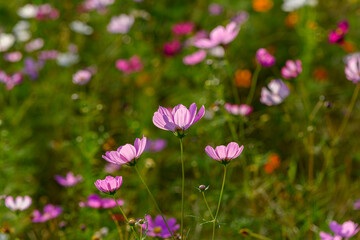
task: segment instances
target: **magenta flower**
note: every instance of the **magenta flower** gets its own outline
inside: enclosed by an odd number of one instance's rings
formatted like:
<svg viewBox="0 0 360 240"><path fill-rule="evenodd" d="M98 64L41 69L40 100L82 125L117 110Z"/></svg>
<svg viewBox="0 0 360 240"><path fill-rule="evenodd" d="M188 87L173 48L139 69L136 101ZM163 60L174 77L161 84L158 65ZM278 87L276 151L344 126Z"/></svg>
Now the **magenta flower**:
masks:
<svg viewBox="0 0 360 240"><path fill-rule="evenodd" d="M336 221L332 221L329 225L330 230L336 235L332 238L331 239L332 235L329 234L324 232L320 232L320 236L322 240L334 239L338 239L341 240L342 237L346 239L348 239L352 237L359 232L360 228L359 229L358 225L351 221L347 221L342 224L342 225L337 223Z"/></svg>
<svg viewBox="0 0 360 240"><path fill-rule="evenodd" d="M334 44L342 44L344 41L345 36L347 33L349 28L349 24L348 21L345 20L338 23L337 28L334 30L330 31L328 37L329 43Z"/></svg>
<svg viewBox="0 0 360 240"><path fill-rule="evenodd" d="M282 76L286 79L296 78L302 71L302 64L300 60L294 60L296 61L291 60L287 60L285 65L281 70L281 72Z"/></svg>
<svg viewBox="0 0 360 240"><path fill-rule="evenodd" d="M204 50L200 50L190 55L185 56L183 59L183 63L186 65L195 65L203 61L206 57L206 51Z"/></svg>
<svg viewBox="0 0 360 240"><path fill-rule="evenodd" d="M181 49L181 42L177 40L171 40L173 41L164 43L163 51L166 56L172 56L179 52Z"/></svg>
<svg viewBox="0 0 360 240"><path fill-rule="evenodd" d="M0 70L0 82L3 82L6 86L6 90L10 91L11 90L17 85L18 85L22 82L23 78L22 74L18 72L17 72L12 75L8 75L3 71Z"/></svg>
<svg viewBox="0 0 360 240"><path fill-rule="evenodd" d="M231 22L224 28L223 26L219 26L212 30L210 34L209 39L205 38L196 40L194 44L194 46L198 47L199 48L206 48L204 49L212 48L221 44L226 45L233 41L235 39L239 32L240 28L235 22Z"/></svg>
<svg viewBox="0 0 360 240"><path fill-rule="evenodd" d="M92 76L92 73L90 71L86 70L79 70L72 76L72 80L74 84L83 85L89 82Z"/></svg>
<svg viewBox="0 0 360 240"><path fill-rule="evenodd" d="M184 22L176 24L175 24L172 29L173 33L176 35L186 35L190 33L194 30L194 24L191 22Z"/></svg>
<svg viewBox="0 0 360 240"><path fill-rule="evenodd" d="M232 142L227 145L228 146L221 145L216 147L215 149L208 145L205 149L206 153L212 158L215 160L220 162L225 165L229 163L232 160L238 157L242 153L244 146L239 147L238 143Z"/></svg>
<svg viewBox="0 0 360 240"><path fill-rule="evenodd" d="M134 23L134 17L130 15L122 14L121 15L112 17L110 22L107 27L108 32L115 34L119 33L124 34L126 34L130 29Z"/></svg>
<svg viewBox="0 0 360 240"><path fill-rule="evenodd" d="M264 67L270 67L274 65L275 63L275 57L270 54L266 49L262 48L260 48L256 53L256 59L259 64Z"/></svg>
<svg viewBox="0 0 360 240"><path fill-rule="evenodd" d="M104 180L99 179L94 183L97 188L101 191L105 193L114 194L121 186L123 181L121 176L116 176L115 178L111 176L107 176Z"/></svg>
<svg viewBox="0 0 360 240"><path fill-rule="evenodd" d="M192 125L198 121L204 116L205 109L203 105L197 114L197 107L195 103L190 105L188 110L184 105L180 104L176 106L170 111L167 109L160 106L159 107L158 111L154 113L153 120L154 125L161 129L171 131L178 135L176 136L182 137L185 135L184 132L186 130Z"/></svg>
<svg viewBox="0 0 360 240"><path fill-rule="evenodd" d="M49 204L44 207L43 215L38 209L37 211L37 209L33 211L32 218L32 222L37 223L41 222L45 222L51 219L58 217L62 212L62 208L59 206L55 206L51 204Z"/></svg>
<svg viewBox="0 0 360 240"><path fill-rule="evenodd" d="M12 211L23 211L30 207L30 206L32 203L32 199L28 196L20 197L22 196L17 196L15 199L11 196L7 196L5 199L5 206Z"/></svg>
<svg viewBox="0 0 360 240"><path fill-rule="evenodd" d="M135 55L128 60L122 59L117 60L116 63L116 68L121 71L122 71L126 74L130 74L134 72L138 72L142 70L143 69L143 65L139 57Z"/></svg>
<svg viewBox="0 0 360 240"><path fill-rule="evenodd" d="M356 84L360 81L360 56L358 55L354 55L356 56L351 57L347 62L345 69L346 78Z"/></svg>
<svg viewBox="0 0 360 240"><path fill-rule="evenodd" d="M253 111L253 107L246 104L237 105L235 104L225 103L224 106L225 110L231 114L235 115L248 116Z"/></svg>
<svg viewBox="0 0 360 240"><path fill-rule="evenodd" d="M58 183L59 184L65 187L69 187L74 186L78 183L82 181L83 179L81 175L73 176L75 175L71 172L68 172L66 176L64 177L59 175L55 175L55 179Z"/></svg>
<svg viewBox="0 0 360 240"><path fill-rule="evenodd" d="M274 79L269 83L267 88L265 87L262 88L260 102L268 106L277 105L283 102L283 101L290 93L290 91L286 84L281 80L279 79Z"/></svg>
<svg viewBox="0 0 360 240"><path fill-rule="evenodd" d="M146 221L145 223L141 225L141 227L146 234L147 236L163 238L167 238L171 237L171 234L168 229L161 215L157 215L154 222L151 217L152 216L146 215ZM174 232L180 228L180 224L176 224L176 219L174 218L169 218L171 219L166 219L166 221L172 233L174 234Z"/></svg>
<svg viewBox="0 0 360 240"><path fill-rule="evenodd" d="M115 151L110 151L106 152L105 157L103 154L102 158L111 163L119 165L126 164L133 166L136 164L137 160L141 155L145 149L147 140L147 138L143 136L141 140L138 138L135 139L134 145L128 144L121 146Z"/></svg>
<svg viewBox="0 0 360 240"><path fill-rule="evenodd" d="M167 141L164 139L160 139L152 140L148 139L147 142L145 149L145 151L152 152L158 152L163 150L167 145Z"/></svg>
<svg viewBox="0 0 360 240"><path fill-rule="evenodd" d="M117 206L117 205L114 199L112 198L102 198L96 194L93 194L88 197L87 202L80 202L79 205L81 207L88 207L97 209L98 208L104 208L102 209L113 208ZM117 202L121 207L124 203L125 202L121 199L117 199Z"/></svg>

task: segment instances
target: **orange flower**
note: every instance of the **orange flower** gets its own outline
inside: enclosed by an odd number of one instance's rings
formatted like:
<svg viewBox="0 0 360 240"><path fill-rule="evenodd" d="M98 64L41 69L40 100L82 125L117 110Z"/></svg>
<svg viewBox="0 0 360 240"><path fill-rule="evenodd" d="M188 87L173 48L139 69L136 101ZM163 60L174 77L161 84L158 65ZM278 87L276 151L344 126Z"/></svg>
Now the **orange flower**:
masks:
<svg viewBox="0 0 360 240"><path fill-rule="evenodd" d="M346 52L350 53L354 52L355 48L355 47L351 42L345 41L341 44L341 46Z"/></svg>
<svg viewBox="0 0 360 240"><path fill-rule="evenodd" d="M107 151L108 151L112 150L115 146L115 140L111 137L108 139L107 140L103 145L102 148Z"/></svg>
<svg viewBox="0 0 360 240"><path fill-rule="evenodd" d="M268 161L264 166L264 171L269 174L273 173L272 172L280 167L280 158L277 154L273 153L269 156Z"/></svg>
<svg viewBox="0 0 360 240"><path fill-rule="evenodd" d="M249 88L251 85L251 80L252 74L249 70L245 69L243 70L237 70L235 73L235 79L234 79L236 86L240 87Z"/></svg>
<svg viewBox="0 0 360 240"><path fill-rule="evenodd" d="M327 81L328 77L328 75L327 70L323 67L316 67L313 73L314 78L318 81L323 82Z"/></svg>
<svg viewBox="0 0 360 240"><path fill-rule="evenodd" d="M258 12L266 12L270 10L273 6L273 2L270 0L253 0L252 3L253 9Z"/></svg>
<svg viewBox="0 0 360 240"><path fill-rule="evenodd" d="M290 12L292 13L289 13L285 19L285 25L290 28L294 27L296 23L297 23L299 19L299 15L295 12Z"/></svg>

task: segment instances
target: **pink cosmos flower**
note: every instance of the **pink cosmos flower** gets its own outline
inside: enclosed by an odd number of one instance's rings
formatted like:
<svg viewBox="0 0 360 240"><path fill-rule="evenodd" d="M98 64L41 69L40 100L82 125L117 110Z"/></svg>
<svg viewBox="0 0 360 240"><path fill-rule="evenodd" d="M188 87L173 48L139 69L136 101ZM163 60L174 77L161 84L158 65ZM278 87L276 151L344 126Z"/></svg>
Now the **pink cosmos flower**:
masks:
<svg viewBox="0 0 360 240"><path fill-rule="evenodd" d="M143 65L139 57L135 55L128 60L122 59L117 60L116 63L116 68L121 71L122 71L126 74L130 74L134 72L138 72L142 70L143 69Z"/></svg>
<svg viewBox="0 0 360 240"><path fill-rule="evenodd" d="M44 207L43 215L38 209L37 211L37 209L33 211L32 218L32 222L36 223L45 222L51 219L58 217L62 212L62 208L59 206L55 206L51 204L49 204Z"/></svg>
<svg viewBox="0 0 360 240"><path fill-rule="evenodd" d="M83 85L89 82L92 76L92 73L90 71L86 70L79 70L73 75L72 80L74 84Z"/></svg>
<svg viewBox="0 0 360 240"><path fill-rule="evenodd" d="M32 203L32 199L28 196L20 197L22 196L17 196L15 199L11 196L7 196L5 199L5 206L12 211L23 211L30 207L30 206Z"/></svg>
<svg viewBox="0 0 360 240"><path fill-rule="evenodd" d="M270 67L274 65L275 63L275 57L270 54L266 49L262 48L260 48L256 53L256 59L259 64L264 67Z"/></svg>
<svg viewBox="0 0 360 240"><path fill-rule="evenodd" d="M161 215L157 215L154 221L152 220L151 216L147 215L146 214L145 220L146 218L146 223L142 224L141 227L146 234L147 236L163 238L170 238L171 234L168 229ZM175 218L171 218L167 220L166 221L172 233L174 234L174 232L180 228L180 224L176 224L176 220Z"/></svg>
<svg viewBox="0 0 360 240"><path fill-rule="evenodd" d="M232 142L231 142L226 146L222 145L218 146L214 149L214 148L208 145L205 149L206 153L212 158L217 161L221 162L221 163L226 165L227 164L232 160L238 157L242 153L244 146L239 147L238 143Z"/></svg>
<svg viewBox="0 0 360 240"><path fill-rule="evenodd" d="M344 41L345 36L347 33L349 28L349 24L348 21L345 20L338 23L337 28L334 30L330 31L328 37L329 43L334 44L342 44Z"/></svg>
<svg viewBox="0 0 360 240"><path fill-rule="evenodd" d="M204 50L200 50L190 55L185 56L183 59L183 63L186 65L195 65L203 61L206 57L206 51Z"/></svg>
<svg viewBox="0 0 360 240"><path fill-rule="evenodd" d="M353 209L356 210L360 210L360 199L359 199L355 200L355 201L353 205Z"/></svg>
<svg viewBox="0 0 360 240"><path fill-rule="evenodd" d="M291 60L287 60L289 61L286 61L286 65L281 69L281 73L284 78L287 79L296 78L302 71L302 64L300 60L294 60L296 61Z"/></svg>
<svg viewBox="0 0 360 240"><path fill-rule="evenodd" d="M102 198L96 194L93 194L88 197L87 202L80 202L79 205L81 207L99 208L103 208L105 209L109 208L113 208L117 206L117 205L114 199L110 198ZM117 199L117 202L121 207L124 203L125 202L121 199Z"/></svg>
<svg viewBox="0 0 360 240"><path fill-rule="evenodd" d="M10 91L11 90L17 85L21 83L23 79L23 78L22 74L18 72L13 74L14 75L8 75L3 71L0 70L0 82L3 82L6 86L6 90Z"/></svg>
<svg viewBox="0 0 360 240"><path fill-rule="evenodd" d="M216 3L213 3L209 5L208 10L210 14L211 15L215 15L213 16L220 15L223 11L223 7L220 5Z"/></svg>
<svg viewBox="0 0 360 240"><path fill-rule="evenodd" d="M184 22L176 24L175 24L172 29L173 33L176 35L186 35L190 33L194 30L194 24L191 22Z"/></svg>
<svg viewBox="0 0 360 240"><path fill-rule="evenodd" d="M44 43L44 40L42 38L39 38L35 39L31 41L25 45L25 50L28 52L32 52L37 50L43 47Z"/></svg>
<svg viewBox="0 0 360 240"><path fill-rule="evenodd" d="M56 50L45 50L40 52L39 51L38 59L41 60L52 60L56 59L58 55L58 51Z"/></svg>
<svg viewBox="0 0 360 240"><path fill-rule="evenodd" d="M147 140L147 138L143 136L141 140L138 138L135 139L134 145L128 144L121 146L115 151L110 151L106 152L106 154L102 156L102 158L111 163L119 165L127 164L131 166L133 166L136 164L137 160L141 155L145 149Z"/></svg>
<svg viewBox="0 0 360 240"><path fill-rule="evenodd" d="M166 42L164 45L163 50L165 55L168 56L172 56L179 52L181 48L181 44L180 41L176 40L174 40L170 42Z"/></svg>
<svg viewBox="0 0 360 240"><path fill-rule="evenodd" d="M360 81L360 56L358 55L354 55L356 56L351 57L347 62L345 69L346 78L356 84Z"/></svg>
<svg viewBox="0 0 360 240"><path fill-rule="evenodd" d="M359 229L358 225L351 221L347 221L342 224L342 225L337 223L336 221L332 221L331 223L330 221L329 227L331 230L335 235L333 238L333 236L329 234L324 232L320 232L320 236L322 240L341 240L343 236L343 238L348 239L352 237L359 232L360 228Z"/></svg>
<svg viewBox="0 0 360 240"><path fill-rule="evenodd" d="M248 116L253 111L253 107L246 104L237 105L235 104L225 103L224 106L225 110L231 114L235 115Z"/></svg>
<svg viewBox="0 0 360 240"><path fill-rule="evenodd" d="M110 163L109 163L105 165L104 171L107 173L113 173L117 171L121 168L121 165L114 164Z"/></svg>
<svg viewBox="0 0 360 240"><path fill-rule="evenodd" d="M73 176L75 175L71 172L68 172L66 176L64 177L59 175L55 175L55 179L58 183L59 184L65 187L69 187L74 186L78 183L82 181L83 179L81 175Z"/></svg>
<svg viewBox="0 0 360 240"><path fill-rule="evenodd" d="M59 17L59 11L55 8L54 8L49 4L41 4L43 5L39 5L37 9L37 13L36 18L39 20L56 19Z"/></svg>
<svg viewBox="0 0 360 240"><path fill-rule="evenodd" d="M180 137L184 137L184 131L188 129L192 125L198 121L204 116L205 109L203 105L197 114L197 107L195 103L190 105L188 110L184 105L180 104L176 106L170 111L163 107L159 106L158 111L154 113L153 120L154 125L161 129L171 131L175 133Z"/></svg>
<svg viewBox="0 0 360 240"><path fill-rule="evenodd" d="M283 102L283 101L290 93L290 91L286 84L281 80L280 79L276 79L274 80L273 80L269 83L267 88L263 86L261 93L261 97L260 102L268 106L277 105Z"/></svg>
<svg viewBox="0 0 360 240"><path fill-rule="evenodd" d="M110 22L107 27L108 32L115 34L119 33L124 34L125 34L129 31L132 26L134 22L134 17L130 15L122 14L121 15L112 17Z"/></svg>
<svg viewBox="0 0 360 240"><path fill-rule="evenodd" d="M18 51L14 51L16 52L11 52L4 54L4 59L9 62L16 62L20 61L22 57L22 53Z"/></svg>
<svg viewBox="0 0 360 240"><path fill-rule="evenodd" d="M123 181L121 176L116 176L115 178L111 176L107 176L104 180L99 179L94 183L97 188L101 191L105 193L107 193L114 194L121 186Z"/></svg>
<svg viewBox="0 0 360 240"><path fill-rule="evenodd" d="M199 48L206 48L204 49L212 48L221 44L225 45L231 42L235 39L238 34L240 30L240 28L235 22L231 22L224 28L223 26L219 26L212 30L210 34L209 39L205 38L195 41L194 46L195 46Z"/></svg>
<svg viewBox="0 0 360 240"><path fill-rule="evenodd" d="M152 152L158 152L163 150L167 145L167 141L164 139L160 139L152 140L148 139L147 142L145 149L145 151Z"/></svg>

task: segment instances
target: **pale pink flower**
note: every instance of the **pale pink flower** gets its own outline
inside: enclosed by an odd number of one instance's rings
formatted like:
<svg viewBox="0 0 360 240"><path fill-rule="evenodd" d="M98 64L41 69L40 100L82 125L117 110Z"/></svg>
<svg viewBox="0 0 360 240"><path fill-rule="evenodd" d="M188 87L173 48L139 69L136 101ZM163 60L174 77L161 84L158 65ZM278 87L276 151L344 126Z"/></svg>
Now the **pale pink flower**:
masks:
<svg viewBox="0 0 360 240"><path fill-rule="evenodd" d="M235 104L225 103L224 106L225 110L231 114L235 115L248 116L253 111L253 107L246 104L237 105Z"/></svg>
<svg viewBox="0 0 360 240"><path fill-rule="evenodd" d="M32 203L32 199L28 196L20 197L22 196L17 196L15 199L11 196L7 196L5 199L5 206L9 209L13 211L23 211L30 207L30 206Z"/></svg>
<svg viewBox="0 0 360 240"><path fill-rule="evenodd" d="M68 187L75 186L75 185L83 180L82 176L80 175L75 176L72 172L68 172L66 176L64 177L59 175L55 175L55 180L61 185L65 187Z"/></svg>
<svg viewBox="0 0 360 240"><path fill-rule="evenodd" d="M121 15L112 17L110 22L107 27L108 32L116 34L119 33L125 34L129 31L132 26L134 22L134 17L130 15L122 14Z"/></svg>
<svg viewBox="0 0 360 240"><path fill-rule="evenodd" d="M347 62L345 69L346 78L356 84L360 81L360 56L358 55L354 55L356 56L351 57Z"/></svg>
<svg viewBox="0 0 360 240"><path fill-rule="evenodd" d="M121 176L116 176L115 178L111 176L107 176L104 180L99 179L94 183L97 188L101 191L105 193L108 193L113 194L121 187L123 180Z"/></svg>
<svg viewBox="0 0 360 240"><path fill-rule="evenodd" d="M16 52L11 52L4 54L4 59L9 62L17 62L21 60L22 58L22 53L18 51L14 51Z"/></svg>
<svg viewBox="0 0 360 240"><path fill-rule="evenodd" d="M286 65L281 69L281 73L284 78L287 79L296 78L302 71L302 64L300 60L294 60L296 61L291 60L287 60L289 61L286 61Z"/></svg>
<svg viewBox="0 0 360 240"><path fill-rule="evenodd" d="M195 65L203 61L206 57L206 51L204 50L200 50L190 55L185 56L183 59L183 63L186 65Z"/></svg>
<svg viewBox="0 0 360 240"><path fill-rule="evenodd" d="M218 146L214 149L213 147L209 146L206 147L205 150L208 155L215 160L221 162L221 163L226 165L227 164L232 160L238 157L239 157L243 150L244 146L239 147L238 143L232 142L231 142L226 146L222 145Z"/></svg>
<svg viewBox="0 0 360 240"><path fill-rule="evenodd" d="M74 84L83 85L90 81L90 80L92 76L91 72L87 70L79 70L73 75L72 79Z"/></svg>

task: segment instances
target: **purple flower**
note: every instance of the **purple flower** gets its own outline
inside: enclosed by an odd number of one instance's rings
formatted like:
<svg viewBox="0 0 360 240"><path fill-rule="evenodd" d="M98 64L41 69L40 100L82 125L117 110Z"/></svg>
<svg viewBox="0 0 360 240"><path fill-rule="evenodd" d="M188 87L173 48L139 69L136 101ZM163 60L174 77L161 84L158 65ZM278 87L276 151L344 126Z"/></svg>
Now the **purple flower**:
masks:
<svg viewBox="0 0 360 240"><path fill-rule="evenodd" d="M154 125L161 129L171 131L175 133L180 137L184 137L184 131L188 129L192 125L198 121L202 118L205 112L204 106L201 107L197 114L197 107L195 103L190 105L188 110L184 105L180 104L174 107L171 112L167 109L160 106L159 107L158 111L154 113L153 120Z"/></svg>
<svg viewBox="0 0 360 240"><path fill-rule="evenodd" d="M161 215L157 215L154 222L151 217L152 216L146 215L146 223L142 224L141 227L145 231L147 236L165 238L167 238L171 237L171 233L169 231ZM172 233L174 234L174 232L180 228L180 224L176 224L176 219L174 218L169 218L171 219L166 219L166 221Z"/></svg>
<svg viewBox="0 0 360 240"><path fill-rule="evenodd" d="M16 62L20 61L22 57L22 53L18 51L14 51L16 52L11 52L4 54L4 59L9 62Z"/></svg>
<svg viewBox="0 0 360 240"><path fill-rule="evenodd" d="M322 240L341 240L343 236L343 238L348 239L352 237L359 232L360 228L359 229L358 225L351 221L347 221L342 224L342 225L337 223L336 221L332 221L329 225L330 230L336 235L334 236L333 236L330 234L324 232L320 232L320 236Z"/></svg>
<svg viewBox="0 0 360 240"><path fill-rule="evenodd" d="M126 74L130 74L134 72L138 72L142 70L143 69L143 65L139 57L135 55L128 60L124 59L118 59L116 62L116 68L121 71L122 71Z"/></svg>
<svg viewBox="0 0 360 240"><path fill-rule="evenodd" d="M121 15L112 17L110 22L107 27L108 32L116 34L119 33L125 34L129 31L132 26L134 22L134 17L130 15L122 14Z"/></svg>
<svg viewBox="0 0 360 240"><path fill-rule="evenodd" d="M179 52L181 48L181 44L180 41L176 40L171 40L173 41L164 43L163 51L166 56L172 56Z"/></svg>
<svg viewBox="0 0 360 240"><path fill-rule="evenodd" d="M353 209L355 210L359 210L360 208L360 199L359 199L355 200L355 201L353 205Z"/></svg>
<svg viewBox="0 0 360 240"><path fill-rule="evenodd" d="M233 19L231 20L239 25L241 25L248 20L249 16L249 13L245 11L241 11L237 13L235 17L231 18Z"/></svg>
<svg viewBox="0 0 360 240"><path fill-rule="evenodd" d="M114 194L121 186L123 181L121 176L116 176L115 178L111 176L107 176L104 180L99 179L94 183L97 188L101 191L105 193L107 193Z"/></svg>
<svg viewBox="0 0 360 240"><path fill-rule="evenodd" d="M164 139L160 139L152 140L148 139L147 142L145 149L145 151L152 152L158 152L163 150L167 145L167 141Z"/></svg>
<svg viewBox="0 0 360 240"><path fill-rule="evenodd" d="M62 212L62 208L59 206L55 206L51 204L49 204L44 207L43 215L38 209L37 211L37 209L33 211L32 218L32 222L37 223L41 222L45 222L51 219L58 217Z"/></svg>
<svg viewBox="0 0 360 240"><path fill-rule="evenodd" d="M262 88L260 102L264 104L269 106L276 105L280 104L290 93L290 91L286 84L281 80L279 79L274 79L268 84L267 88L265 87Z"/></svg>
<svg viewBox="0 0 360 240"><path fill-rule="evenodd" d="M195 65L203 61L206 57L206 51L204 50L200 50L190 55L185 56L183 59L183 63L186 65Z"/></svg>
<svg viewBox="0 0 360 240"><path fill-rule="evenodd" d="M210 34L209 38L210 39L206 38L199 39L195 41L194 46L198 47L199 48L206 48L204 49L212 48L221 44L225 45L231 42L235 39L239 32L240 28L235 22L231 22L224 28L223 26L219 26L212 30Z"/></svg>
<svg viewBox="0 0 360 240"><path fill-rule="evenodd" d="M74 186L78 183L82 181L83 179L81 175L73 176L75 175L71 172L68 172L66 176L66 177L61 176L59 175L55 175L55 179L58 183L59 184L65 187L69 187Z"/></svg>
<svg viewBox="0 0 360 240"><path fill-rule="evenodd" d="M244 146L239 147L238 143L232 142L231 142L226 146L222 145L218 146L214 149L214 148L210 146L206 146L205 150L208 155L209 156L215 160L221 162L221 163L226 165L227 164L232 160L238 157L242 153Z"/></svg>
<svg viewBox="0 0 360 240"><path fill-rule="evenodd" d="M294 60L296 61L291 60L287 60L285 65L281 70L281 72L282 76L286 79L296 78L302 71L302 64L300 60Z"/></svg>
<svg viewBox="0 0 360 240"><path fill-rule="evenodd" d="M100 208L104 208L104 209L116 207L117 205L114 199L110 198L102 198L96 194L93 194L88 197L87 202L80 202L79 205L81 207ZM121 199L117 199L117 202L121 207L124 203L125 202Z"/></svg>
<svg viewBox="0 0 360 240"><path fill-rule="evenodd" d="M208 10L210 14L211 15L215 15L213 16L220 15L223 11L223 7L220 5L216 3L213 3L209 5Z"/></svg>
<svg viewBox="0 0 360 240"><path fill-rule="evenodd" d="M270 67L274 65L275 63L275 57L270 54L266 49L262 48L260 48L256 53L256 59L259 64L264 67Z"/></svg>
<svg viewBox="0 0 360 240"><path fill-rule="evenodd" d="M121 165L113 164L114 163L109 163L105 165L105 169L103 170L107 173L113 173L117 171L121 168Z"/></svg>
<svg viewBox="0 0 360 240"><path fill-rule="evenodd" d="M24 59L24 65L23 74L28 76L33 80L37 79L39 74L39 72L43 67L45 62L40 60L37 62L33 59L29 57L28 57Z"/></svg>
<svg viewBox="0 0 360 240"><path fill-rule="evenodd" d="M337 28L334 30L330 31L328 37L329 43L334 44L341 44L344 42L344 38L347 33L349 28L349 24L348 21L345 20L338 23Z"/></svg>
<svg viewBox="0 0 360 240"><path fill-rule="evenodd" d="M58 55L58 51L56 50L45 50L40 52L39 51L38 59L43 60L52 60L56 59Z"/></svg>
<svg viewBox="0 0 360 240"><path fill-rule="evenodd" d="M184 22L176 24L175 24L172 29L172 32L176 35L186 35L190 33L194 30L194 24L191 22Z"/></svg>
<svg viewBox="0 0 360 240"><path fill-rule="evenodd" d="M90 81L91 77L92 77L92 73L90 71L86 70L79 70L73 75L72 80L74 84L83 85Z"/></svg>
<svg viewBox="0 0 360 240"><path fill-rule="evenodd" d="M146 144L147 140L144 136L141 140L138 138L135 139L134 145L128 144L121 146L115 151L110 151L106 152L105 157L103 154L102 158L111 163L119 165L126 164L133 166L136 164L136 161L141 155L145 149Z"/></svg>
<svg viewBox="0 0 360 240"><path fill-rule="evenodd" d="M360 81L360 56L358 55L354 55L356 56L351 57L347 62L345 69L346 78L356 84Z"/></svg>
<svg viewBox="0 0 360 240"><path fill-rule="evenodd" d="M32 203L32 199L28 196L20 197L22 196L17 196L15 199L11 196L7 196L5 199L5 206L9 209L13 211L23 211L30 207L30 206Z"/></svg>
<svg viewBox="0 0 360 240"><path fill-rule="evenodd" d="M231 114L235 115L248 116L253 111L253 107L246 104L237 105L235 104L225 103L224 106L225 110Z"/></svg>

